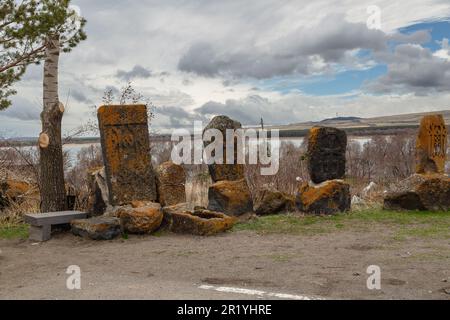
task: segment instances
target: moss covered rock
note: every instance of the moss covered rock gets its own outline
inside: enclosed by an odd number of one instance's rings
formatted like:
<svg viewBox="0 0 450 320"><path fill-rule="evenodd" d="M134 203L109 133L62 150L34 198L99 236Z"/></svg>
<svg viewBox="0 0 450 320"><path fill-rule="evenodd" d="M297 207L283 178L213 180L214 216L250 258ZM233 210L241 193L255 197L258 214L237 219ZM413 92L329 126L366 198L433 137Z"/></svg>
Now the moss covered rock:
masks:
<svg viewBox="0 0 450 320"><path fill-rule="evenodd" d="M308 213L330 215L342 212L349 211L351 207L350 185L342 180L332 180L316 185L309 183L303 183L298 190L296 200L297 207L300 211Z"/></svg>

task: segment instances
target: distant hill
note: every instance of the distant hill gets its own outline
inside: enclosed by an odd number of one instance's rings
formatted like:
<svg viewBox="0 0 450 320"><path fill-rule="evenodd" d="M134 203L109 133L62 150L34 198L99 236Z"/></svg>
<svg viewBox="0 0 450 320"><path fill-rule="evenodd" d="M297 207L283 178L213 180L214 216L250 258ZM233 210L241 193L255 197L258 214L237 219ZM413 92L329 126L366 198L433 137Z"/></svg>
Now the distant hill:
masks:
<svg viewBox="0 0 450 320"><path fill-rule="evenodd" d="M405 114L370 118L348 117L340 117L327 119L315 122L308 122L286 125L267 127L269 129L280 129L280 136L302 136L306 135L310 128L316 126L327 126L334 127L346 130L349 134L360 135L385 134L389 134L407 129L415 129L419 127L422 116L433 114L442 114L448 126L450 126L450 110L444 110L442 111Z"/></svg>
<svg viewBox="0 0 450 320"><path fill-rule="evenodd" d="M355 117L336 117L334 118L326 119L319 122L324 123L331 123L335 122L350 121L358 121L362 119L363 118Z"/></svg>

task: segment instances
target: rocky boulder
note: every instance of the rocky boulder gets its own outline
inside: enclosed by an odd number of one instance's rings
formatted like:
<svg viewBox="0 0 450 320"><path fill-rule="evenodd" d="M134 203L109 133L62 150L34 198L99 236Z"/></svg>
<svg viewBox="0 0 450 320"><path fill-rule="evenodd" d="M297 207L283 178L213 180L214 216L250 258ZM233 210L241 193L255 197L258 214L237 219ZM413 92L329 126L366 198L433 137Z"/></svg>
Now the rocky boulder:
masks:
<svg viewBox="0 0 450 320"><path fill-rule="evenodd" d="M160 226L162 222L163 218L163 213L160 204L156 203L142 203L136 202L131 206L127 206L119 207L115 212L116 216L120 219L120 223L123 231L128 233L135 234L146 234L151 233L157 230Z"/></svg>
<svg viewBox="0 0 450 320"><path fill-rule="evenodd" d="M186 190L185 192L186 174L184 168L170 161L164 163L157 167L156 172L156 179L159 203L163 206L169 206L178 204L186 202Z"/></svg>
<svg viewBox="0 0 450 320"><path fill-rule="evenodd" d="M262 189L257 192L254 198L254 212L258 215L265 215L276 214L282 212L286 212L295 211L295 197L275 190L267 189Z"/></svg>
<svg viewBox="0 0 450 320"><path fill-rule="evenodd" d="M322 215L330 215L339 213L349 211L351 207L350 185L341 180L330 180L317 185L310 183L303 183L298 190L296 200L297 207L300 211L313 214Z"/></svg>
<svg viewBox="0 0 450 320"><path fill-rule="evenodd" d="M37 193L33 191L33 186L26 182L12 179L7 179L0 182L0 210L10 206L11 202L14 203L19 203L23 201L24 196L28 195L31 193Z"/></svg>
<svg viewBox="0 0 450 320"><path fill-rule="evenodd" d="M438 174L429 174L427 175L415 174L392 187L385 197L384 202L384 208L391 210L409 210L432 211L446 211L450 210L450 177Z"/></svg>
<svg viewBox="0 0 450 320"><path fill-rule="evenodd" d="M184 210L186 208L182 206L175 206L171 207L166 207L163 209L167 228L172 232L176 233L189 234L203 236L210 236L227 231L232 228L236 220L222 213L212 211L201 208L196 208L194 211Z"/></svg>
<svg viewBox="0 0 450 320"><path fill-rule="evenodd" d="M110 240L118 237L121 233L120 220L116 218L112 217L96 217L88 219L75 220L71 222L71 227L72 233L78 236L95 240Z"/></svg>
<svg viewBox="0 0 450 320"><path fill-rule="evenodd" d="M213 182L223 181L226 180L233 181L240 180L244 178L244 165L240 164L237 164L237 143L238 142L234 141L234 164L227 164L226 159L227 159L226 148L226 133L227 129L236 130L242 128L242 126L238 121L233 120L226 116L218 116L213 118L209 124L205 127L204 131L211 129L219 130L222 134L223 138L223 164L217 164L207 165ZM205 148L212 142L205 142Z"/></svg>
<svg viewBox="0 0 450 320"><path fill-rule="evenodd" d="M253 202L249 188L245 179L234 181L221 181L217 182L210 187L208 191L208 198L209 202L208 206L208 210L224 213L231 216L238 216L253 211Z"/></svg>

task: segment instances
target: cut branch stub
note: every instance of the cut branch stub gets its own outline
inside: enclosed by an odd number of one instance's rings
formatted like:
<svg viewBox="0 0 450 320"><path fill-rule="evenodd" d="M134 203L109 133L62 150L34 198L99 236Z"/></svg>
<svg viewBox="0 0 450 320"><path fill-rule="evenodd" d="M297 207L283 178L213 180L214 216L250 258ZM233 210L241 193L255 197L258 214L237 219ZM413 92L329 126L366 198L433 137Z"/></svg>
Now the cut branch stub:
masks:
<svg viewBox="0 0 450 320"><path fill-rule="evenodd" d="M65 107L63 103L61 102L59 102L59 111L62 113L64 113L65 109Z"/></svg>
<svg viewBox="0 0 450 320"><path fill-rule="evenodd" d="M47 148L49 144L49 135L44 132L42 132L39 137L39 147L43 149Z"/></svg>

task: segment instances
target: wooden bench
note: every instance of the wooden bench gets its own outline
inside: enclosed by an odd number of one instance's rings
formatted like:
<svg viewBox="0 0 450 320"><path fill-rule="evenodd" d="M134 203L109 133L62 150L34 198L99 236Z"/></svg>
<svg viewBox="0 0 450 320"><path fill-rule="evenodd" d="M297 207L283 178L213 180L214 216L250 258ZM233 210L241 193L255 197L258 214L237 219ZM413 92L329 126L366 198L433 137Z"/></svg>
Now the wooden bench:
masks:
<svg viewBox="0 0 450 320"><path fill-rule="evenodd" d="M61 212L56 212L37 214L25 214L24 217L25 222L31 225L29 235L29 239L31 240L40 242L49 240L51 237L51 226L54 225L67 224L76 219L83 219L87 218L87 214L83 212L75 211L65 211Z"/></svg>

